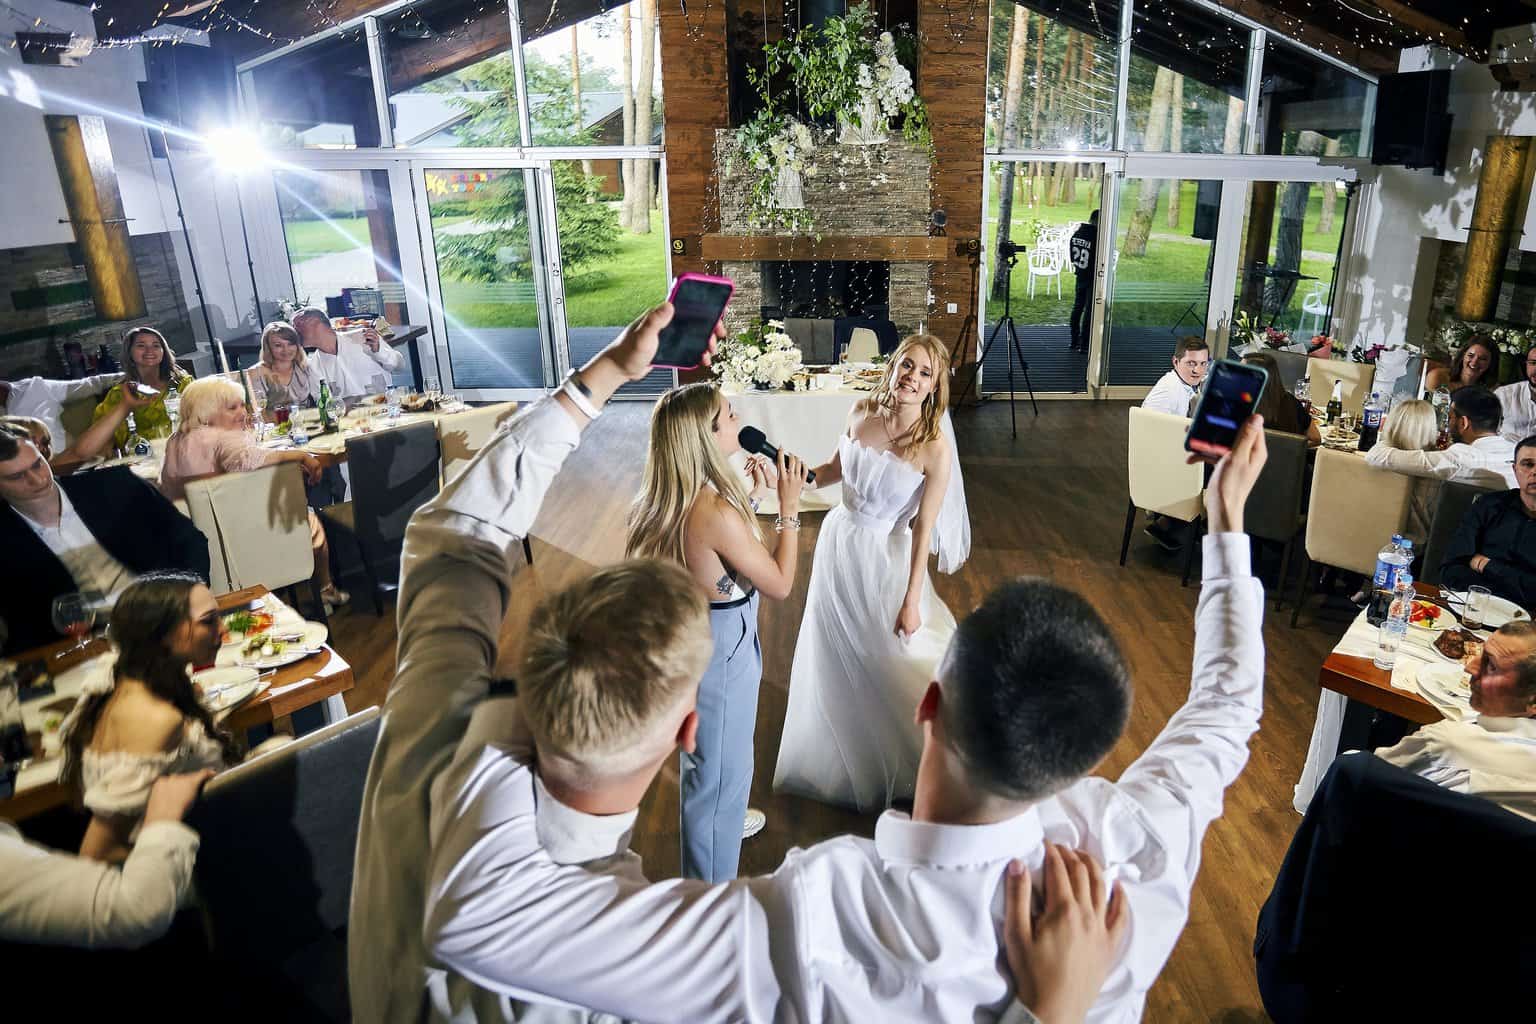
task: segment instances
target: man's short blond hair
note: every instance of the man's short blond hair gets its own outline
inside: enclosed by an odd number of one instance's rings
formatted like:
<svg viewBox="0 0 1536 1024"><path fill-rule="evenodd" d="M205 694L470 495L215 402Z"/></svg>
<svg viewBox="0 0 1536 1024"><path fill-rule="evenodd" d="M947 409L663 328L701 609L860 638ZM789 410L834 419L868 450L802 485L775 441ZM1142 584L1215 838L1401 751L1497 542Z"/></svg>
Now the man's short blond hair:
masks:
<svg viewBox="0 0 1536 1024"><path fill-rule="evenodd" d="M647 559L627 561L601 570L543 601L533 614L517 690L541 760L551 759L584 781L595 782L638 771L671 739L672 716L696 700L697 687L713 651L707 600L685 569L674 562Z"/></svg>

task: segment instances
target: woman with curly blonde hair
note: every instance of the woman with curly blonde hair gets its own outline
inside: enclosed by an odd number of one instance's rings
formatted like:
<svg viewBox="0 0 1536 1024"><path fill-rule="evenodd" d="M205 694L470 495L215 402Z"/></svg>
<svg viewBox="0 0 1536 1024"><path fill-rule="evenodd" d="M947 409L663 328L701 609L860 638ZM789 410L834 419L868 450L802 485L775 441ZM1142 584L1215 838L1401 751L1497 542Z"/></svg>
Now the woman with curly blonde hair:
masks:
<svg viewBox="0 0 1536 1024"><path fill-rule="evenodd" d="M829 512L820 529L804 615L793 660L786 718L775 776L775 788L871 812L912 795L922 740L912 715L955 628L955 619L935 594L927 571L930 548L938 549L940 571L953 572L969 553L969 529L953 433L948 423L949 359L944 343L929 334L907 337L890 358L883 380L870 399L856 405L831 460L815 469L817 485L842 482L842 503Z"/></svg>

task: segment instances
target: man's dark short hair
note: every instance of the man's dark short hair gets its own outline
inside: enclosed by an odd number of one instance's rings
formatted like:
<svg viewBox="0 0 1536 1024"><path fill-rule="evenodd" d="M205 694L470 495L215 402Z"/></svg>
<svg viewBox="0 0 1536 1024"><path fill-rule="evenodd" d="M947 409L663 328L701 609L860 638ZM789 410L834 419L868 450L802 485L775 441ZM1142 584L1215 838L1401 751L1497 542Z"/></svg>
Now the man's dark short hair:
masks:
<svg viewBox="0 0 1536 1024"><path fill-rule="evenodd" d="M1037 577L1023 577L1001 586L958 625L940 683L942 690L941 715L946 734L974 784L985 791L1013 800L1040 800L1089 773L1117 743L1127 721L1133 691L1128 667L1109 629L1092 605L1077 593Z"/></svg>
<svg viewBox="0 0 1536 1024"><path fill-rule="evenodd" d="M7 461L15 458L20 454L22 442L32 443L32 437L19 427L9 424L0 424L0 461Z"/></svg>
<svg viewBox="0 0 1536 1024"><path fill-rule="evenodd" d="M1514 451L1514 460L1518 461L1522 449L1529 447L1536 447L1536 433L1525 437L1516 444Z"/></svg>
<svg viewBox="0 0 1536 1024"><path fill-rule="evenodd" d="M1497 396L1490 390L1480 386L1474 385L1458 389L1451 395L1452 407L1456 414L1467 418L1474 429L1486 432L1497 431L1502 421L1502 406Z"/></svg>
<svg viewBox="0 0 1536 1024"><path fill-rule="evenodd" d="M1208 351L1209 347L1204 338L1196 335L1187 335L1178 339L1173 356L1174 361L1181 360L1189 351Z"/></svg>

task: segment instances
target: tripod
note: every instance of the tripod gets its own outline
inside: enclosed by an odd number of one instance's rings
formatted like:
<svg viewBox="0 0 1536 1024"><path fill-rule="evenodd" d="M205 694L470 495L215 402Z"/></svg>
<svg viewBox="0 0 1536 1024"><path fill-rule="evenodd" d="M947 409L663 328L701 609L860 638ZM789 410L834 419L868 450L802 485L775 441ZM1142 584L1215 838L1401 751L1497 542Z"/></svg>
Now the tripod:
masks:
<svg viewBox="0 0 1536 1024"><path fill-rule="evenodd" d="M978 357L975 371L956 403L961 406L975 385L985 359L1006 325L1010 344L1007 352L1010 412L1010 420L1013 438L1017 438L1016 411L1016 396L1014 392L1014 359L1017 358L1035 415L1038 416L1038 406L1029 376L1028 362L1024 357L1011 310L1011 275L1018 259L1016 250L1006 254L1003 274L1004 312Z"/></svg>

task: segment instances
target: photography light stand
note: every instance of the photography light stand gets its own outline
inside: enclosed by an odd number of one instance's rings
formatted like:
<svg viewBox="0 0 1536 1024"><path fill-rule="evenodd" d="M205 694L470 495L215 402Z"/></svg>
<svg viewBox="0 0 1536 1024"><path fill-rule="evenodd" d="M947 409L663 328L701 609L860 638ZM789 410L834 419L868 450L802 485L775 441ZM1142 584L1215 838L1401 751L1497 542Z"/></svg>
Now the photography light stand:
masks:
<svg viewBox="0 0 1536 1024"><path fill-rule="evenodd" d="M254 270L254 262L241 191L241 178L237 175L234 181L239 219L253 294L253 302L255 314L254 332L259 334L263 329L260 295Z"/></svg>
<svg viewBox="0 0 1536 1024"><path fill-rule="evenodd" d="M160 132L174 198L177 205L177 215L180 221L194 285L194 290L205 326L209 346L214 345L215 339L211 319L203 292L199 273L172 159L171 150L165 128L161 127Z"/></svg>
<svg viewBox="0 0 1536 1024"><path fill-rule="evenodd" d="M1039 415L1038 406L1029 376L1028 362L1024 356L1011 311L1011 276L1020 252L1025 248L1010 242L1004 242L999 245L1000 255L1004 261L1003 274L1004 312L978 357L975 371L956 404L962 404L969 393L975 386L986 357L1006 326L1010 345L1007 351L1010 413L1012 436L1017 438L1016 411L1016 395L1014 389L1014 359L1017 358L1035 415Z"/></svg>

